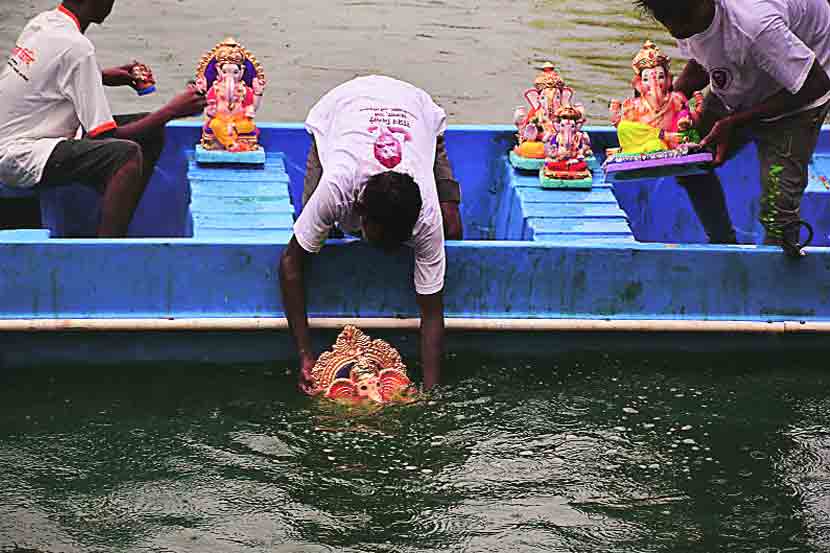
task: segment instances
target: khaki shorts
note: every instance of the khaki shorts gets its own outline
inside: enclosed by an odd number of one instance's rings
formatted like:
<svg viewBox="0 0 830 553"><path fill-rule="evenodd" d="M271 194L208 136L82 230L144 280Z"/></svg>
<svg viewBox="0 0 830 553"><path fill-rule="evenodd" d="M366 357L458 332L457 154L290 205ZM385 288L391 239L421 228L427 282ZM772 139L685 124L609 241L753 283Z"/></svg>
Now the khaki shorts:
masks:
<svg viewBox="0 0 830 553"><path fill-rule="evenodd" d="M795 225L800 221L800 204L808 182L808 167L816 147L822 125L830 110L830 101L823 106L800 112L771 122L759 122L739 130L731 143L728 158L733 157L741 147L751 141L756 143L760 165L760 177L762 193L760 218L768 233L768 238L779 236L784 228L788 228L797 235L798 229ZM717 121L727 116L729 112L718 97L709 93L704 102L704 108L698 127L701 137L705 137ZM776 166L781 168L777 180L777 190L770 190L770 170Z"/></svg>
<svg viewBox="0 0 830 553"><path fill-rule="evenodd" d="M150 133L137 141L106 138L94 138L68 139L59 143L49 158L38 186L57 186L75 183L81 183L103 191L108 181L126 162L135 157L137 151L144 153L146 159L158 156L163 146L163 130L159 133ZM115 121L118 126L122 126L144 117L145 113L115 116Z"/></svg>

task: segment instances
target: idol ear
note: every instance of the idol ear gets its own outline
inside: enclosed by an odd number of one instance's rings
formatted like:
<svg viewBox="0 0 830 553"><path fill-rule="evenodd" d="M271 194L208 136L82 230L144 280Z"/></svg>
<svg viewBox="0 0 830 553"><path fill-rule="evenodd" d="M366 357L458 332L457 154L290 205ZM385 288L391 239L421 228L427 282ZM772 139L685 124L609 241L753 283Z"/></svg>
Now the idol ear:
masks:
<svg viewBox="0 0 830 553"><path fill-rule="evenodd" d="M356 395L356 389L353 383L348 379L338 379L333 381L326 392L325 397L334 400L352 400Z"/></svg>
<svg viewBox="0 0 830 553"><path fill-rule="evenodd" d="M558 89L554 89L551 93L552 96L550 100L550 117L557 112L561 105L561 93Z"/></svg>
<svg viewBox="0 0 830 553"><path fill-rule="evenodd" d="M411 386L411 382L407 376L398 370L392 369L385 369L378 374L378 389L384 403L394 399Z"/></svg>
<svg viewBox="0 0 830 553"><path fill-rule="evenodd" d="M521 106L514 109L513 120L514 124L518 126L522 124L526 121L528 113L527 108Z"/></svg>
<svg viewBox="0 0 830 553"><path fill-rule="evenodd" d="M568 107L571 106L571 101L575 92L569 87L564 87L562 90L562 98L561 102L562 106Z"/></svg>
<svg viewBox="0 0 830 553"><path fill-rule="evenodd" d="M530 89L525 92L524 96L533 109L536 110L540 109L541 105L540 94L536 89Z"/></svg>

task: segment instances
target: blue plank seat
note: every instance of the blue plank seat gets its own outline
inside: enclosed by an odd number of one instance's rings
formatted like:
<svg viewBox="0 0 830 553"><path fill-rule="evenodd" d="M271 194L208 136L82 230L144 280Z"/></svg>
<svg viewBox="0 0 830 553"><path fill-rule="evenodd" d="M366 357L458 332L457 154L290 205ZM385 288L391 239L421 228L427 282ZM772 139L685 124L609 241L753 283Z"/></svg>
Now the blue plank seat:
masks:
<svg viewBox="0 0 830 553"><path fill-rule="evenodd" d="M503 203L496 218L496 236L509 240L586 242L595 243L635 243L625 212L620 208L612 191L612 185L605 182L601 171L595 171L592 190L548 190L540 187L538 174L518 171L507 164L506 171L508 183L504 192Z"/></svg>
<svg viewBox="0 0 830 553"><path fill-rule="evenodd" d="M38 196L38 192L34 189L30 188L20 188L7 186L0 182L0 199L11 199L30 198L34 198Z"/></svg>
<svg viewBox="0 0 830 553"><path fill-rule="evenodd" d="M830 192L830 153L815 153L808 168L808 185L805 191L805 195L818 195L827 196ZM828 200L823 198L823 202Z"/></svg>
<svg viewBox="0 0 830 553"><path fill-rule="evenodd" d="M259 239L277 243L287 243L292 234L293 222L293 211L289 191L289 178L285 168L285 155L280 152L267 152L265 165L211 165L197 163L191 152L188 172L191 194L190 208L193 218L193 237L197 239L223 240L228 239Z"/></svg>
<svg viewBox="0 0 830 553"><path fill-rule="evenodd" d="M43 189L30 188L26 189L7 186L0 182L0 201L7 199L32 199L37 198L40 206L40 215L42 227L49 230L51 237L95 237L100 213L100 198L93 188L79 184L71 184Z"/></svg>
<svg viewBox="0 0 830 553"><path fill-rule="evenodd" d="M830 152L818 152L814 154L808 169L808 183L801 206L801 218L810 222L817 231L812 244L819 246L830 246L830 235L826 232L821 232L820 229L830 229Z"/></svg>

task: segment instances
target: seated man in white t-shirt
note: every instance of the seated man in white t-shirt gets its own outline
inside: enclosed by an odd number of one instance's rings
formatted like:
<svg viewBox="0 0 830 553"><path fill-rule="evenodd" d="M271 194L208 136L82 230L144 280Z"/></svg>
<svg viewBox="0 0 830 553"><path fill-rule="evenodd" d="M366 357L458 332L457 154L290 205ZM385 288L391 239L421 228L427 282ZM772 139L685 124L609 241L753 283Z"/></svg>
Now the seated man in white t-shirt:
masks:
<svg viewBox="0 0 830 553"><path fill-rule="evenodd" d="M444 336L443 295L445 267L444 233L434 170L437 138L446 129L446 114L427 93L408 83L382 76L367 76L348 81L329 92L311 109L305 127L313 135L322 169L320 182L308 200L294 226L294 234L283 254L280 265L280 281L284 307L300 358L300 388L309 393L310 371L316 361L311 345L306 311L304 273L307 257L318 252L335 225L346 233L362 236L370 243L391 251L406 243L414 248L415 260L414 285L421 316L421 353L425 388L438 384Z"/></svg>
<svg viewBox="0 0 830 553"><path fill-rule="evenodd" d="M675 83L675 88L687 95L710 85L699 127L704 144L716 147L716 166L724 162L750 139L757 144L761 165L761 221L766 229L765 243L779 245L791 256L803 256L799 243L801 197L807 185L808 165L816 146L821 126L830 109L830 5L829 0L635 0L637 4L650 13L668 29L689 61ZM686 189L711 243L735 243L736 239L718 176L712 173L678 179Z"/></svg>
<svg viewBox="0 0 830 553"><path fill-rule="evenodd" d="M199 113L205 105L205 98L190 86L157 112L147 115L113 117L102 86L137 86L130 73L132 64L102 72L97 63L94 46L83 34L91 23L102 23L112 10L113 0L67 0L56 9L41 13L28 23L19 37L6 66L0 74L0 181L7 186L29 188L67 184L75 182L95 187L102 195L101 216L97 231L100 237L125 237L129 224L161 152L165 124L172 119ZM80 127L84 132L83 138L75 139Z"/></svg>

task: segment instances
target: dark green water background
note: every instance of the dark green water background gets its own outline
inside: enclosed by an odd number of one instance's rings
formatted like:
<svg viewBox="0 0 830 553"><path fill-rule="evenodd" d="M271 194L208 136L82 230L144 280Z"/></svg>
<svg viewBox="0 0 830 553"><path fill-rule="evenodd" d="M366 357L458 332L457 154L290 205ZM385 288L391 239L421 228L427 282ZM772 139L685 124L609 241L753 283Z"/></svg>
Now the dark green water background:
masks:
<svg viewBox="0 0 830 553"><path fill-rule="evenodd" d="M92 551L378 551L739 552L823 552L830 544L828 456L830 409L825 359L748 356L619 357L591 354L532 361L456 358L447 361L445 386L422 403L369 415L341 412L298 395L284 363L271 366L47 367L34 371L6 371L0 377L0 552L23 548L49 552Z"/></svg>

